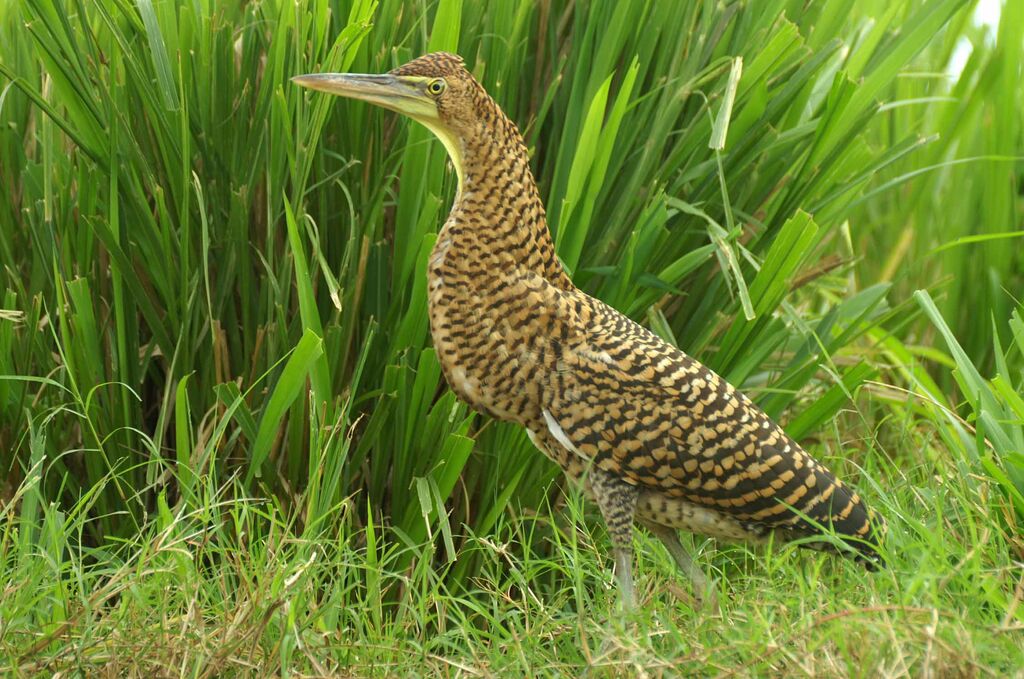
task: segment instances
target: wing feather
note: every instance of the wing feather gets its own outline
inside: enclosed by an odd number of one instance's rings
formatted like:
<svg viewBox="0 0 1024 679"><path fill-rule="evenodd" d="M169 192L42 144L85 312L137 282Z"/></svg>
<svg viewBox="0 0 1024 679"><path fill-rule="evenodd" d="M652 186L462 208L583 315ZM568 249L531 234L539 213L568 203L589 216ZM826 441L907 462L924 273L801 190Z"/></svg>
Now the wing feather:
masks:
<svg viewBox="0 0 1024 679"><path fill-rule="evenodd" d="M553 331L557 368L550 377L543 408L572 449L602 469L640 487L721 511L753 525L791 530L797 533L816 532L815 523L831 525L837 532L874 542L877 522L854 491L844 485L829 470L812 458L754 403L711 370L610 307L578 291L557 289L538 277L525 282Z"/></svg>

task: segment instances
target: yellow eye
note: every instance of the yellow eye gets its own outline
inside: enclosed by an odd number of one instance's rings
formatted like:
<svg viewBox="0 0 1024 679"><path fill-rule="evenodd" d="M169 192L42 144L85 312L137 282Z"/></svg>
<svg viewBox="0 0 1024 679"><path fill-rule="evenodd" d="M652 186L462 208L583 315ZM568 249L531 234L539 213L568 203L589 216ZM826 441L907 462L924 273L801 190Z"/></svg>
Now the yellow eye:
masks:
<svg viewBox="0 0 1024 679"><path fill-rule="evenodd" d="M446 88L446 83L444 79L440 78L436 78L428 83L426 88L429 93L436 96L441 94Z"/></svg>

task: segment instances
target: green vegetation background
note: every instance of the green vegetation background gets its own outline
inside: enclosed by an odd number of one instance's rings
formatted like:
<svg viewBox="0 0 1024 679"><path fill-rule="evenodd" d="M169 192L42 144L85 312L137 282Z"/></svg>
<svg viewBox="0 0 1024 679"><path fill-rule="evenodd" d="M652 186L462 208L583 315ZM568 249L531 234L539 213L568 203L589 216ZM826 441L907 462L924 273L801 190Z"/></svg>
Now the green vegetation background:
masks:
<svg viewBox="0 0 1024 679"><path fill-rule="evenodd" d="M1022 669L1024 469L1024 247L1022 213L1024 2L1005 2L997 27L976 24L970 0L742 0L718 2L400 1L23 0L0 3L0 666L16 674L101 670L131 674L575 674L588 662L606 673L1001 675ZM627 621L617 614L605 539L596 516L517 429L476 416L445 390L426 330L424 263L455 189L442 149L426 131L385 111L300 90L288 77L316 71L383 71L436 48L457 51L524 132L561 256L581 287L639 320L742 387L889 518L889 570L870 575L841 560L776 545L760 548L692 542L723 587L722 616L695 609L660 546L638 537L641 612ZM961 71L948 67L971 44Z"/></svg>

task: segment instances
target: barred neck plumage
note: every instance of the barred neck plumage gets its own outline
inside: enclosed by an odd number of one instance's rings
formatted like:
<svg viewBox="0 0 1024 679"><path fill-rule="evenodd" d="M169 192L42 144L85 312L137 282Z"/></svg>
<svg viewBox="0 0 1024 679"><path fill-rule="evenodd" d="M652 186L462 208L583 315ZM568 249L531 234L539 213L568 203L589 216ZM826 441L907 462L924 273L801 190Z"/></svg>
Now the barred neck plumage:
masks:
<svg viewBox="0 0 1024 679"><path fill-rule="evenodd" d="M460 174L460 187L450 215L440 235L439 242L453 259L463 260L472 268L496 266L530 270L541 275L559 288L568 289L572 284L556 255L539 192L529 165L529 157L524 141L516 126L481 87L474 94L474 104L480 114L478 124L454 141L459 147L451 154Z"/></svg>

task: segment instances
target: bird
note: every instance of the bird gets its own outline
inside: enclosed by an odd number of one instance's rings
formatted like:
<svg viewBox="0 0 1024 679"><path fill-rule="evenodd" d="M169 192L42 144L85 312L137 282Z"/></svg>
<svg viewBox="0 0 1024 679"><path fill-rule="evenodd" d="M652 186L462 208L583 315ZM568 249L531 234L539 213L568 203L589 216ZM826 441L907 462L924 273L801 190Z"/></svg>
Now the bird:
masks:
<svg viewBox="0 0 1024 679"><path fill-rule="evenodd" d="M613 308L576 287L557 255L521 131L454 53L428 53L383 74L317 73L293 77L299 87L363 101L400 113L427 127L443 143L458 178L453 207L439 232L428 261L428 311L431 336L445 380L456 396L480 413L524 427L530 440L596 503L605 522L612 548L617 587L624 610L634 610L633 550L634 524L639 524L660 540L691 585L697 602L717 609L717 586L680 543L679 530L729 541L791 541L852 556L872 569L880 563L884 520L867 506L858 493L811 456L748 397L697 360Z"/></svg>

